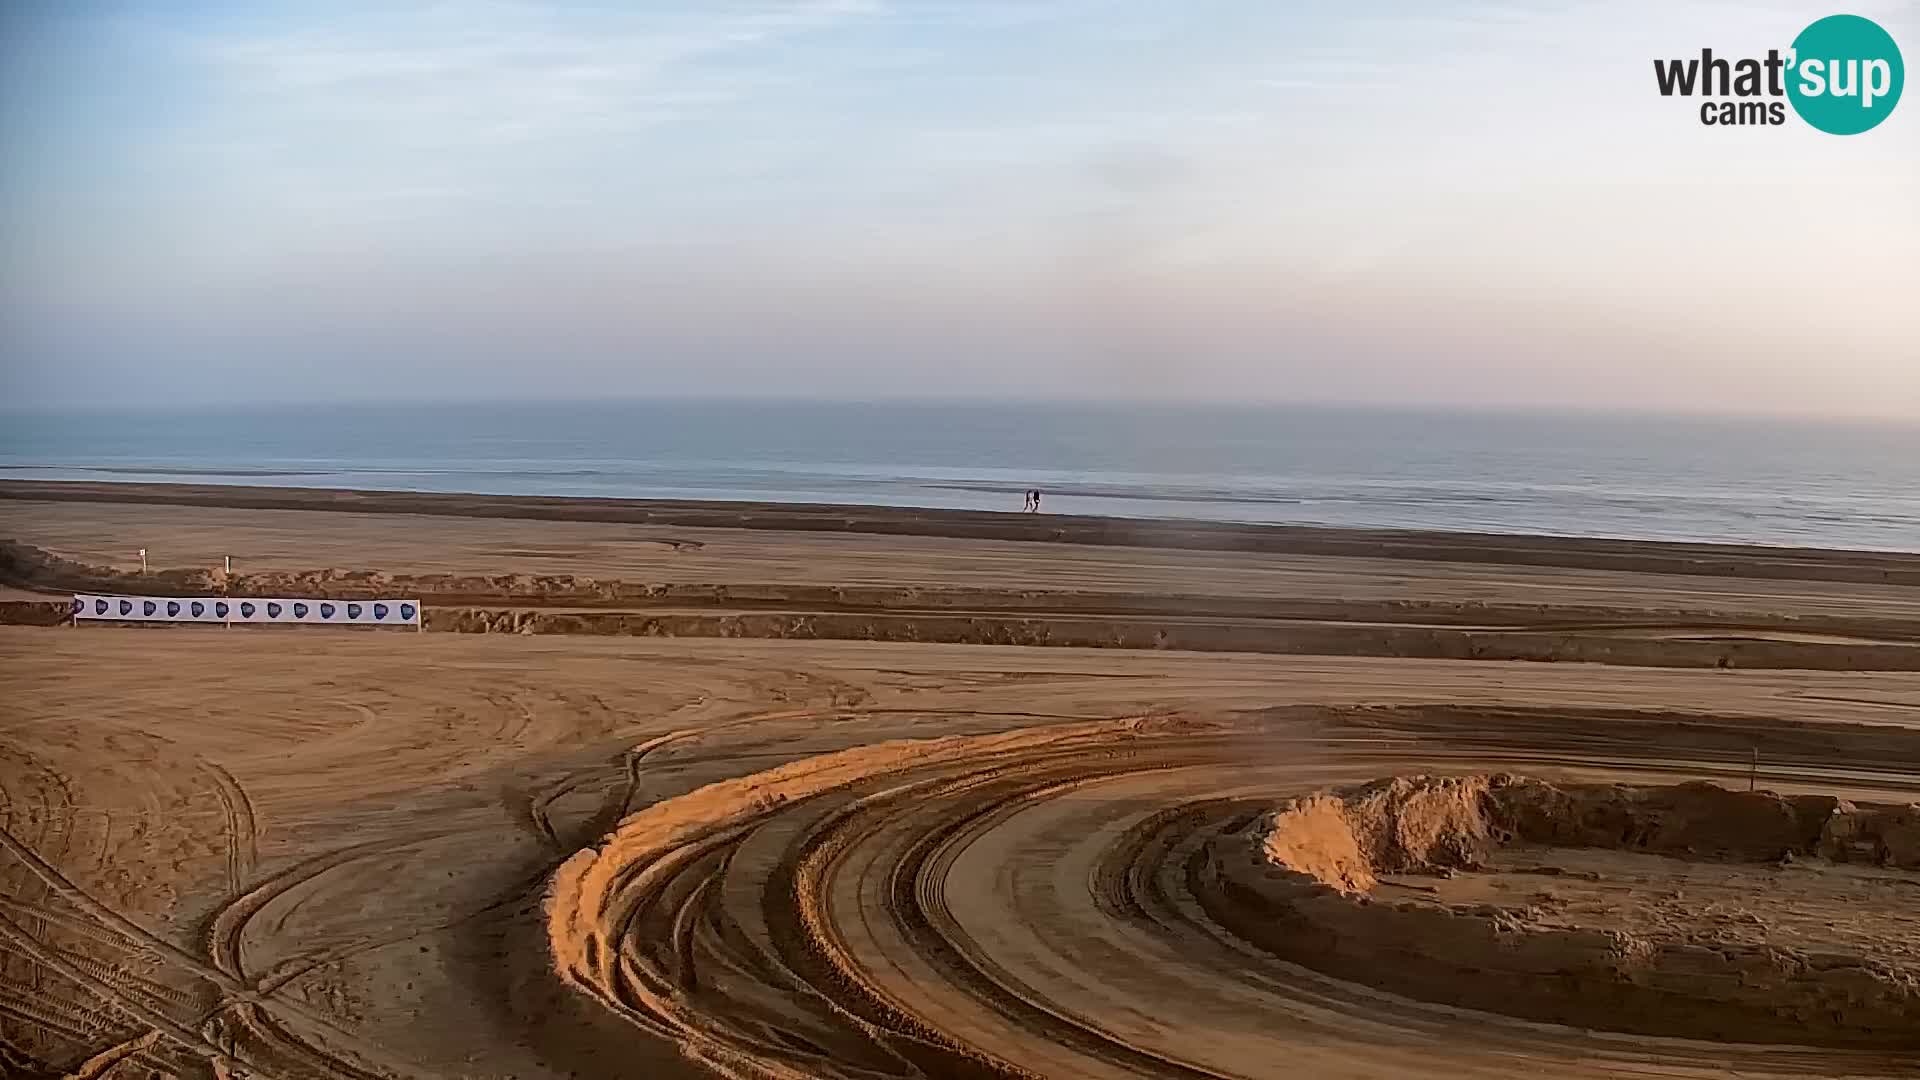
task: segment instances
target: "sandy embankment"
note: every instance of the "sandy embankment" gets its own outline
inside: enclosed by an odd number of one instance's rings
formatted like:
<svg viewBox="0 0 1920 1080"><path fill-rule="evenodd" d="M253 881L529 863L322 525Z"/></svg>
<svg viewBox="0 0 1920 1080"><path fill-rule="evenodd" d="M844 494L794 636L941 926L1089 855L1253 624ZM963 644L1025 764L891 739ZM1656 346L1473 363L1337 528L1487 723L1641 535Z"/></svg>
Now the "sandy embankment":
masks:
<svg viewBox="0 0 1920 1080"><path fill-rule="evenodd" d="M1287 801L1240 830L1211 841L1199 896L1210 914L1252 941L1314 969L1409 996L1587 1028L1673 1037L1920 1049L1920 919L1904 910L1920 882L1920 807L1858 805L1829 796L1727 790L1704 781L1670 786L1564 784L1506 775L1402 778Z"/></svg>
<svg viewBox="0 0 1920 1080"><path fill-rule="evenodd" d="M1653 788L1693 781L1894 808L1920 797L1920 673L1710 669L1380 657L981 647L899 642L1 627L0 1070L10 1075L178 1076L583 1078L633 1076L1425 1076L1920 1077L1920 1058L1867 1009L1801 1038L1770 1019L1771 1000L1684 1039L1628 1035L1642 1009L1593 1005L1569 1027L1301 965L1300 943L1216 907L1208 854L1290 801L1391 776L1528 774L1567 790L1594 782ZM797 591L745 603L735 587L828 588L860 599L843 617L928 615L926 596L1057 607L1084 621L1352 616L1479 634L1464 612L1683 650L1691 640L1872 629L1886 645L1920 614L1920 590L1888 584L1387 558L1109 547L935 537L98 503L8 502L3 534L88 565L120 564L144 545L166 566L211 565L230 547L250 574L304 575L330 566L402 577L572 576L711 592L685 615L792 615ZM1887 819L1854 831L1848 846L1768 862L1511 844L1451 876L1375 872L1377 898L1444 918L1452 906L1514 907L1529 925L1709 948L1887 955L1919 939ZM661 614L624 594L598 611L622 618ZM564 615L566 608L515 600L487 610Z"/></svg>

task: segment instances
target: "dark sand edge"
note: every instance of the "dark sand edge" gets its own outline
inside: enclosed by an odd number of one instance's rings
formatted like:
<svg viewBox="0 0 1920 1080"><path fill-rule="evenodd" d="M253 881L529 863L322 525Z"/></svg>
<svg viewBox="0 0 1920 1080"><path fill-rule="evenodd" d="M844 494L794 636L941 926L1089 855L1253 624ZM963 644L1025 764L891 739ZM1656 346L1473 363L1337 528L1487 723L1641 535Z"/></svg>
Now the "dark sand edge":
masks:
<svg viewBox="0 0 1920 1080"><path fill-rule="evenodd" d="M1355 529L876 506L518 496L250 486L0 480L0 499L59 502L119 503L594 522L680 527L922 536L988 540L1504 564L1748 578L1920 585L1920 553L1885 552L1460 532Z"/></svg>

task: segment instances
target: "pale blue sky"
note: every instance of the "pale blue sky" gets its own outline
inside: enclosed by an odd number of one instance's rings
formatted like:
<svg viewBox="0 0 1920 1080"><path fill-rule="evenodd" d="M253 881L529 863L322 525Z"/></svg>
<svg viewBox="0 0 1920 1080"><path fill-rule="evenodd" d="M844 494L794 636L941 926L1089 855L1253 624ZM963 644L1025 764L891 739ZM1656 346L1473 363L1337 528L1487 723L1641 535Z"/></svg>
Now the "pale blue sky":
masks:
<svg viewBox="0 0 1920 1080"><path fill-rule="evenodd" d="M1835 7L1802 3L1300 3L1145 0L807 0L688 3L20 3L0 14L0 393L17 403L682 395L1114 397L1716 409L1920 416L1920 98L1906 102L1875 132L1839 139L1800 125L1703 128L1695 104L1657 96L1650 60L1692 54L1760 55ZM1907 50L1920 58L1920 5L1861 3Z"/></svg>

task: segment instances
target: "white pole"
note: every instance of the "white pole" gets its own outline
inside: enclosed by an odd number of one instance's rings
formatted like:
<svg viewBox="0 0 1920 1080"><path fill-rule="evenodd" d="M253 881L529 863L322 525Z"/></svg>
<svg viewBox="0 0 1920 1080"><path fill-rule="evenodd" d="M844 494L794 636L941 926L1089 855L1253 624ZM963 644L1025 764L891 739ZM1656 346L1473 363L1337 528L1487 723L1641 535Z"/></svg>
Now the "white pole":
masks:
<svg viewBox="0 0 1920 1080"><path fill-rule="evenodd" d="M144 547L139 550L143 575L148 573L147 551Z"/></svg>

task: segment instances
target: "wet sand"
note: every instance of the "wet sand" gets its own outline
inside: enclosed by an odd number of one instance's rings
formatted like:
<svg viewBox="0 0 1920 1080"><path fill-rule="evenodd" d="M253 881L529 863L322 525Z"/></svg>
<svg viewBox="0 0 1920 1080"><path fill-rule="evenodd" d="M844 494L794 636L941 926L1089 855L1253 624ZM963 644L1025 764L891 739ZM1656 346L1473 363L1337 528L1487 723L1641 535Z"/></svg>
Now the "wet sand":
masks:
<svg viewBox="0 0 1920 1080"><path fill-rule="evenodd" d="M1562 780L1716 781L1897 805L1920 794L1920 673L1891 671L1683 670L1639 666L870 642L0 627L0 1071L7 1075L364 1077L887 1076L1920 1076L1912 1054L1646 1037L1542 1024L1397 996L1299 968L1208 917L1192 890L1192 827L1233 801L1251 807L1395 773L1516 770ZM1920 613L1920 596L1903 586L1557 567L770 530L9 501L0 533L84 562L121 564L145 545L159 566L211 565L227 547L264 572L376 567L389 573L570 574L625 581L966 587L1015 594L1074 588L1128 598L1186 595L1373 603L1394 599L1695 612L1769 625L1807 616L1903 621ZM1649 901L1621 871L1622 903L1566 882L1567 908L1603 923L1644 917ZM1815 926L1886 891L1798 889L1782 925Z"/></svg>
<svg viewBox="0 0 1920 1080"><path fill-rule="evenodd" d="M938 537L1072 546L1379 558L1384 560L1578 568L1784 580L1920 585L1920 553L1673 543L1610 539L1244 524L1190 520L1132 519L871 506L466 495L361 490L0 480L0 502L56 500L68 504L331 511L446 519L608 523L633 527L889 537Z"/></svg>

